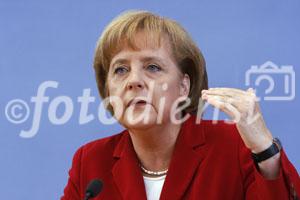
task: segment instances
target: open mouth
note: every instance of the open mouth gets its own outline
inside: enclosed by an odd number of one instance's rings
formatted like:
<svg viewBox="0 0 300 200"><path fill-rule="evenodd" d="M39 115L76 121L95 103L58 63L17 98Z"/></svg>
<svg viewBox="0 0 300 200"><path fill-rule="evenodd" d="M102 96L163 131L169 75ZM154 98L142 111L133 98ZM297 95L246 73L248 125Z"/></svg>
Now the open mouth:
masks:
<svg viewBox="0 0 300 200"><path fill-rule="evenodd" d="M138 100L133 100L129 102L128 106L133 106L131 105L138 106L143 106L147 104L148 103L144 100L140 100L142 99Z"/></svg>
<svg viewBox="0 0 300 200"><path fill-rule="evenodd" d="M140 100L136 102L131 104L131 105L138 106L143 106L147 104L147 102L143 100Z"/></svg>
<svg viewBox="0 0 300 200"><path fill-rule="evenodd" d="M137 105L143 105L147 104L147 102L143 100L141 100L135 103Z"/></svg>

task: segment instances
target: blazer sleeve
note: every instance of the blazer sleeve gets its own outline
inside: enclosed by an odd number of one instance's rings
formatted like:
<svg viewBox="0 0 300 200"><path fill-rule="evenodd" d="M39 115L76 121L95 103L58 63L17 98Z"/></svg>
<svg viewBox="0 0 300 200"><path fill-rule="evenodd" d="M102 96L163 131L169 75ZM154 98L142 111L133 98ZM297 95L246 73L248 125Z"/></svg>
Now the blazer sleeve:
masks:
<svg viewBox="0 0 300 200"><path fill-rule="evenodd" d="M67 184L64 190L64 193L62 197L61 196L61 200L81 200L83 197L81 199L80 194L80 180L81 162L81 158L83 149L81 146L76 152L73 158L71 170L70 168L69 172L69 176Z"/></svg>
<svg viewBox="0 0 300 200"><path fill-rule="evenodd" d="M258 167L252 159L251 155L251 151L247 148L241 139L239 142L239 158L245 193L245 199L248 200L294 200L299 199L300 195L300 179L298 174L296 170L287 157L283 149L281 149L280 162L281 163L279 176L275 179L270 180L265 178L259 171Z"/></svg>

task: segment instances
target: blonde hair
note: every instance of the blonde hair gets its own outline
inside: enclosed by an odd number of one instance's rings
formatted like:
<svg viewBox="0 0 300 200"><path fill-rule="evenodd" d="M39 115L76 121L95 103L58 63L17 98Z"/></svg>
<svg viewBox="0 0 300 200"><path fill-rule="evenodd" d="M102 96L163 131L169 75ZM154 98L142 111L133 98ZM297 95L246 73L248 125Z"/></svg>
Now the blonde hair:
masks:
<svg viewBox="0 0 300 200"><path fill-rule="evenodd" d="M161 36L166 35L170 42L173 56L180 70L184 74L188 74L190 78L190 88L189 97L191 101L190 105L184 110L184 113L190 113L196 111L198 107L199 100L201 96L201 91L208 88L208 81L204 57L197 46L186 31L177 22L170 19L159 16L147 11L127 11L114 19L105 29L99 39L96 46L94 61L94 66L97 84L100 95L103 99L108 96L107 85L107 77L111 60L126 44L133 49L138 49L134 40L135 36L138 32L143 31L155 46L160 46ZM108 106L108 110L113 114L112 106Z"/></svg>

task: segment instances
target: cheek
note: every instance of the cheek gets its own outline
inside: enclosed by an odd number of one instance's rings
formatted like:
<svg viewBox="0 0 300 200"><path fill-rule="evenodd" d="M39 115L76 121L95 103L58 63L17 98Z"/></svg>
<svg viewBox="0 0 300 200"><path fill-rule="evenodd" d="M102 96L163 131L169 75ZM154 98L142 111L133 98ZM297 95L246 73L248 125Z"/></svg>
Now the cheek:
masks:
<svg viewBox="0 0 300 200"><path fill-rule="evenodd" d="M180 89L177 82L173 81L175 82L169 82L169 84L161 84L161 86L156 90L155 97L156 97L155 101L157 106L161 104L159 103L162 102L164 98L165 103L164 103L166 108L170 109L174 103L180 96Z"/></svg>
<svg viewBox="0 0 300 200"><path fill-rule="evenodd" d="M110 96L120 96L120 88L122 88L120 84L117 84L111 81L109 85L108 86L108 92Z"/></svg>
<svg viewBox="0 0 300 200"><path fill-rule="evenodd" d="M118 112L122 110L124 105L123 106L124 102L122 100L120 87L115 86L117 85L111 84L108 86L109 102L113 108L116 113L116 110L118 110Z"/></svg>
<svg viewBox="0 0 300 200"><path fill-rule="evenodd" d="M163 91L163 92L167 94L164 96L168 96L170 98L178 97L180 94L180 84L179 80L174 78L175 79L168 80L164 85L163 83L161 87Z"/></svg>

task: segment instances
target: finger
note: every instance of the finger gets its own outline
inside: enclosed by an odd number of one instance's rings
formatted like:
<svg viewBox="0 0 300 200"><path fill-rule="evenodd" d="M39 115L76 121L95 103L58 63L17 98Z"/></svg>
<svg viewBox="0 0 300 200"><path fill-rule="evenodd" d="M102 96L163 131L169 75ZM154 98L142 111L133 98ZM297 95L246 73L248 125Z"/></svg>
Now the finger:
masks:
<svg viewBox="0 0 300 200"><path fill-rule="evenodd" d="M236 122L238 122L240 119L241 115L239 111L236 107L231 104L227 102L222 101L222 98L220 98L213 96L215 97L209 97L207 100L208 103L213 106L219 109L228 115Z"/></svg>
<svg viewBox="0 0 300 200"><path fill-rule="evenodd" d="M254 89L250 87L250 88L247 89L247 92L255 92L255 90Z"/></svg>
<svg viewBox="0 0 300 200"><path fill-rule="evenodd" d="M258 112L254 113L254 105L255 102L250 101L250 104L253 103L253 105L248 106L244 106L244 103L242 102L236 102L236 100L232 98L222 96L214 95L204 95L206 100L209 102L212 102L217 101L216 104L212 104L214 105L221 110L225 112L231 116L236 122L240 122L241 117L245 116L242 114L244 113L245 115L245 112L247 117L246 119L248 124L250 124L257 120L261 115L260 112ZM224 106L224 108L221 107ZM222 104L223 102L223 106Z"/></svg>
<svg viewBox="0 0 300 200"><path fill-rule="evenodd" d="M221 95L213 94L203 94L202 96L204 100L207 100L208 98L215 97L218 99L219 99L223 102L225 102L231 104L235 107L241 112L244 106L243 103L242 98L236 96L234 97L225 96Z"/></svg>
<svg viewBox="0 0 300 200"><path fill-rule="evenodd" d="M249 88L245 91L233 88L212 88L208 90L202 90L202 94L206 94L219 95L225 96L232 97L236 99L243 99L245 97L255 97L255 101L259 101L259 99L260 98L256 97L256 92L253 88ZM240 98L237 98L238 97Z"/></svg>
<svg viewBox="0 0 300 200"><path fill-rule="evenodd" d="M221 89L211 89L202 91L202 94L206 94L219 95L231 97L237 97L237 96L241 97L247 95L248 95L250 94L244 91L241 92L241 91L234 89L223 89L219 88Z"/></svg>
<svg viewBox="0 0 300 200"><path fill-rule="evenodd" d="M225 92L235 92L240 94L244 94L247 92L245 91L240 89L234 88L220 87L217 87L213 88L209 88L208 91L217 91L221 90Z"/></svg>

